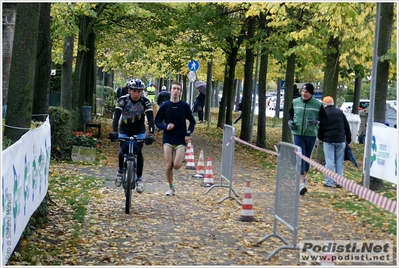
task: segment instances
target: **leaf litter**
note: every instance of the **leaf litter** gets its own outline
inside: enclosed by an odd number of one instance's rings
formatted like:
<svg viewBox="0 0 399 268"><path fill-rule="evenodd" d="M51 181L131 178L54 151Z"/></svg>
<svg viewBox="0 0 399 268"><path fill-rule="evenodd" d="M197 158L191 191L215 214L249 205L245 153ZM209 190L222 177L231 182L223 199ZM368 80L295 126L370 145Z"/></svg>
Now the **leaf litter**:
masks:
<svg viewBox="0 0 399 268"><path fill-rule="evenodd" d="M167 184L163 168L164 159L161 144L161 132L156 132L156 144L145 147L144 156L145 160L144 175L146 190L143 194L133 193L131 214L124 214L124 196L122 188L116 188L113 184L114 175L103 177L104 169L110 174L115 174L118 148L117 144L103 140L103 154L107 156L101 160L99 166L81 165L66 163L51 163L50 172L52 177L67 176L78 176L78 181L87 176L94 176L93 182L83 222L74 219L74 210L62 195L57 195L50 191L50 195L55 204L51 207L51 211L48 222L29 237L21 241L21 250L14 254L8 265L139 265L146 266L236 265L263 265L267 266L292 265L300 265L298 250L282 250L269 261L265 258L275 249L284 244L278 239L272 238L260 244L256 243L266 235L273 233L275 170L262 168L259 164L259 157L252 157L248 151L234 161L232 186L242 202L246 181L250 181L254 214L257 221L251 222L239 221L242 207L234 200L229 198L221 203L218 202L229 194L226 187L215 187L207 195L203 194L209 189L200 185L203 179L193 178L193 171L183 168L175 173L176 197L166 197ZM308 194L300 197L299 212L298 241L305 239L336 240L356 240L360 239L383 240L391 239L396 246L396 236L383 231L370 230L370 226L362 223L356 214L333 207L328 199L318 198ZM192 136L196 156L201 149L207 155L212 155L214 183L226 184L220 178L221 151L220 142L199 133ZM66 180L56 186L60 192L73 192L73 187L81 187L80 183ZM285 227L278 224L279 234L292 241L292 233ZM26 261L32 242L36 248L36 257ZM322 191L322 187L314 185L315 190ZM393 256L396 263L396 248Z"/></svg>

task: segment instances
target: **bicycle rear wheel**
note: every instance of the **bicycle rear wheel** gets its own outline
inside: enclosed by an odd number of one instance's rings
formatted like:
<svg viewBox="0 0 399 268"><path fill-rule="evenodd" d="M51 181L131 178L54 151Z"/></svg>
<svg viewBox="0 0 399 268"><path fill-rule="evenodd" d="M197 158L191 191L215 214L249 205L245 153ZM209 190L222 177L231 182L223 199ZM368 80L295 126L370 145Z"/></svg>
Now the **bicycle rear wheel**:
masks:
<svg viewBox="0 0 399 268"><path fill-rule="evenodd" d="M125 213L128 214L130 213L131 204L132 190L132 185L134 173L134 165L133 161L127 161L126 178L126 198L125 209Z"/></svg>

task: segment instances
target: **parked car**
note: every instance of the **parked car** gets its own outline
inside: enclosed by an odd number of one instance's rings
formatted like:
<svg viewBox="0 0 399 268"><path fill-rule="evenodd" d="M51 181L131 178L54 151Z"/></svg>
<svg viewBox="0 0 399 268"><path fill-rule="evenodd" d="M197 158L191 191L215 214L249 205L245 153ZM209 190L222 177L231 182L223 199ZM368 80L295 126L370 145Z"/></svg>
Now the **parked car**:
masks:
<svg viewBox="0 0 399 268"><path fill-rule="evenodd" d="M268 109L271 110L275 110L276 108L277 96L273 96L273 98L272 96L269 102ZM281 97L280 98L280 111L284 109L284 96L283 96Z"/></svg>
<svg viewBox="0 0 399 268"><path fill-rule="evenodd" d="M340 109L345 112L351 112L352 110L352 108L353 102L345 102L341 105ZM363 110L369 106L369 100L365 99L361 99L359 102L359 110Z"/></svg>

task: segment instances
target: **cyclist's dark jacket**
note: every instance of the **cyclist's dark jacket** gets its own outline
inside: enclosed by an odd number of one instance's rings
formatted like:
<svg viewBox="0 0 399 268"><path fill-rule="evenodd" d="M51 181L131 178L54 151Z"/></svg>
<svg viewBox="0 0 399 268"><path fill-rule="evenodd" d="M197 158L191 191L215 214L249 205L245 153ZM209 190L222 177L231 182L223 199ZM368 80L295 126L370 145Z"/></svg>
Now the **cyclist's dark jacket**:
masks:
<svg viewBox="0 0 399 268"><path fill-rule="evenodd" d="M190 136L194 129L196 123L189 105L185 102L181 100L175 104L169 100L161 105L156 115L155 120L155 124L159 129L163 130L163 143L166 143L174 145L186 145L185 140L185 136ZM167 125L172 122L175 126L171 131L166 131ZM186 120L190 121L188 129L186 127Z"/></svg>
<svg viewBox="0 0 399 268"><path fill-rule="evenodd" d="M129 136L140 134L145 132L145 116L146 114L149 127L149 132L153 134L154 132L154 119L152 107L150 102L147 98L143 96L136 102L131 99L129 93L119 98L115 108L115 111L113 121L113 131L118 133L118 124L120 116L123 115L120 124L119 133L126 134Z"/></svg>

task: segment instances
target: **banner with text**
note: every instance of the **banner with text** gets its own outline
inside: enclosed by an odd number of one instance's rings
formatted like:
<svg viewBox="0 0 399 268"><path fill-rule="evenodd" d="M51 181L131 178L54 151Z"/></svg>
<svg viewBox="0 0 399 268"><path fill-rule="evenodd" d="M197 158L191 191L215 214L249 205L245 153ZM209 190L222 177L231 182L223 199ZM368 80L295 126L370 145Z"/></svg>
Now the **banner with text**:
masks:
<svg viewBox="0 0 399 268"><path fill-rule="evenodd" d="M51 148L51 130L48 116L46 121L39 127L29 131L21 137L18 141L2 152L2 266L6 265L26 226L30 218L45 197L48 189L48 178Z"/></svg>
<svg viewBox="0 0 399 268"><path fill-rule="evenodd" d="M396 128L389 127L384 124L378 123L373 123L373 134L371 142L370 170L370 175L377 178L388 181L393 183L398 184L397 165L398 136L398 132Z"/></svg>

